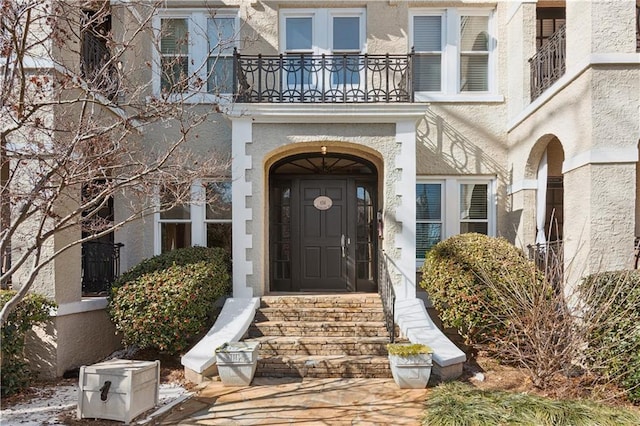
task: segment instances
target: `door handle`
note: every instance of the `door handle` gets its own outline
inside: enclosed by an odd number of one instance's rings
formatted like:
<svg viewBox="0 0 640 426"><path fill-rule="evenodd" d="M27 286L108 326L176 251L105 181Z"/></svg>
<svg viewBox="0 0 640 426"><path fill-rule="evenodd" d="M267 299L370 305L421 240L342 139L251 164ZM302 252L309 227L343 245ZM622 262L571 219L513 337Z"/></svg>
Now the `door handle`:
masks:
<svg viewBox="0 0 640 426"><path fill-rule="evenodd" d="M342 256L343 258L347 257L347 249L350 244L350 238L346 237L343 233L341 236L341 248Z"/></svg>

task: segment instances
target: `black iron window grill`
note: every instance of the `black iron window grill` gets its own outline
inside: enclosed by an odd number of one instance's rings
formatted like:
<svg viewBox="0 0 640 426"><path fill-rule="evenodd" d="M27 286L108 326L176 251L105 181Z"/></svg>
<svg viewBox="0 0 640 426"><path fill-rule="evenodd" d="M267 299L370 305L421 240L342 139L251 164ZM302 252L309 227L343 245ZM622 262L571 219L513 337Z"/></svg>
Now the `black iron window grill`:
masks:
<svg viewBox="0 0 640 426"><path fill-rule="evenodd" d="M83 296L101 296L108 295L111 285L120 273L120 249L125 245L121 243L113 243L98 241L90 241L82 244L82 292Z"/></svg>
<svg viewBox="0 0 640 426"><path fill-rule="evenodd" d="M566 70L566 27L564 24L555 32L530 60L531 96L532 101L538 97L564 74Z"/></svg>
<svg viewBox="0 0 640 426"><path fill-rule="evenodd" d="M88 29L83 32L82 37L81 64L81 75L87 82L91 89L98 91L110 100L115 101L119 86L119 80L117 71L113 62L111 53L107 46L107 39L106 37Z"/></svg>
<svg viewBox="0 0 640 426"><path fill-rule="evenodd" d="M640 3L637 2L636 7L636 47L638 52L640 52Z"/></svg>
<svg viewBox="0 0 640 426"><path fill-rule="evenodd" d="M388 102L413 102L412 73L412 55L375 55L343 54L329 55L293 54L267 55L241 55L235 51L234 70L234 93L239 103L346 103Z"/></svg>

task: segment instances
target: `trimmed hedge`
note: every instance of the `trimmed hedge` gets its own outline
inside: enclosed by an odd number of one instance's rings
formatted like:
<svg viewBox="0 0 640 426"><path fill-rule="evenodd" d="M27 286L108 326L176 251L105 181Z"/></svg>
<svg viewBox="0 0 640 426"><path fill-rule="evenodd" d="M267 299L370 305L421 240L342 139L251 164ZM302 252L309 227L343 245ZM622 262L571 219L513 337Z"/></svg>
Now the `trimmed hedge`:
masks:
<svg viewBox="0 0 640 426"><path fill-rule="evenodd" d="M182 248L166 252L144 260L118 277L112 285L112 287L119 287L128 282L133 281L145 274L165 269L171 266L192 264L200 262L212 262L217 263L221 261L230 266L230 254L225 250L221 248L210 248L199 246Z"/></svg>
<svg viewBox="0 0 640 426"><path fill-rule="evenodd" d="M628 399L636 403L640 402L640 270L597 273L588 277L581 283L581 291L584 296L587 308L586 317L597 319L588 336L589 346L586 352L588 364L604 377L601 378L607 382L612 381L626 390Z"/></svg>
<svg viewBox="0 0 640 426"><path fill-rule="evenodd" d="M43 323L49 319L50 310L57 305L43 296L36 294L27 294L9 315L1 330L1 357L0 392L3 397L20 391L28 386L33 378L24 354L26 333L35 325ZM0 304L5 305L16 293L16 291L0 290Z"/></svg>
<svg viewBox="0 0 640 426"><path fill-rule="evenodd" d="M112 295L109 306L110 316L118 331L122 333L124 343L130 346L134 345L140 348L154 348L164 352L177 353L186 349L194 338L211 325L215 301L229 292L230 284L228 256L223 249L191 248L176 250L147 260L127 273L128 281L122 282L112 288Z"/></svg>
<svg viewBox="0 0 640 426"><path fill-rule="evenodd" d="M422 279L420 284L427 292L434 305L438 310L444 326L455 328L464 339L467 345L474 346L490 342L493 336L503 334L505 325L500 310L500 301L495 292L491 291L485 283L490 280L494 285L507 287L517 282L519 286L525 287L537 281L535 265L526 259L521 251L506 240L475 233L466 233L454 236L438 243L427 254L422 270Z"/></svg>

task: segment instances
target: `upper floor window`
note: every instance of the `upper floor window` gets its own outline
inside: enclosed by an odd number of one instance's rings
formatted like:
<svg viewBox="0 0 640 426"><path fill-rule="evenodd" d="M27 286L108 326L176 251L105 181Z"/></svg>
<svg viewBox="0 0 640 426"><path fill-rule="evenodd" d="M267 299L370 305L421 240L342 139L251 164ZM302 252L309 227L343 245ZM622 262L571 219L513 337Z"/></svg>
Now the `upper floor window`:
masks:
<svg viewBox="0 0 640 426"><path fill-rule="evenodd" d="M287 57L287 74L286 81L288 86L307 86L324 84L323 78L332 85L356 85L360 83L361 75L361 67L359 56L364 50L365 28L364 9L286 9L281 12L281 45ZM326 70L319 70L311 59L305 59L304 55L320 55L322 54L334 55L326 59L329 63Z"/></svg>
<svg viewBox="0 0 640 426"><path fill-rule="evenodd" d="M540 49L553 34L566 23L566 13L564 7L548 7L544 8L536 8L536 48Z"/></svg>
<svg viewBox="0 0 640 426"><path fill-rule="evenodd" d="M427 252L436 244L444 239L457 234L473 232L489 235L495 235L494 181L486 178L460 177L447 177L438 179L420 179L416 186L416 256L418 264L423 261Z"/></svg>
<svg viewBox="0 0 640 426"><path fill-rule="evenodd" d="M201 11L165 10L155 20L154 27L157 32L158 50L159 59L155 64L154 92L161 95L199 93L216 95L233 93L233 50L237 44L238 26L238 16L236 10Z"/></svg>
<svg viewBox="0 0 640 426"><path fill-rule="evenodd" d="M415 52L413 80L415 91L448 96L463 94L487 94L496 92L495 59L495 42L492 29L493 11L482 9L467 9L448 8L433 10L417 10L412 12L410 22L411 44Z"/></svg>

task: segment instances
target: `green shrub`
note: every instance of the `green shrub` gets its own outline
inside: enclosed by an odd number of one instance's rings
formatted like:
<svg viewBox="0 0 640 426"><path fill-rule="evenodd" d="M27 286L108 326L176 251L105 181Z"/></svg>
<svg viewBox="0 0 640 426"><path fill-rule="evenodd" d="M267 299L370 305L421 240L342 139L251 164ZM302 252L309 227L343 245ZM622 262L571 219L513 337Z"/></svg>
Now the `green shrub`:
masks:
<svg viewBox="0 0 640 426"><path fill-rule="evenodd" d="M420 284L427 292L432 302L439 312L444 326L455 328L464 339L467 345L474 346L490 342L494 336L503 334L505 325L500 309L501 305L500 297L486 285L487 281L507 288L514 283L524 287L535 284L539 278L534 264L526 259L521 251L504 239L473 233L466 233L449 238L435 245L427 254L422 270L422 280Z"/></svg>
<svg viewBox="0 0 640 426"><path fill-rule="evenodd" d="M133 281L145 274L156 271L165 269L168 267L176 265L186 265L201 262L218 262L223 261L230 267L230 254L225 250L221 248L211 248L196 246L195 247L183 248L170 251L161 254L144 260L123 274L113 283L112 287L119 287L128 282Z"/></svg>
<svg viewBox="0 0 640 426"><path fill-rule="evenodd" d="M184 249L184 256L170 252L165 255L158 256L130 273L128 277L136 277L113 288L109 308L110 316L118 331L122 332L124 344L143 348L153 348L170 353L182 352L190 344L191 340L211 325L214 302L228 292L230 285L230 278L226 252L219 249ZM206 258L205 261L192 262L199 257ZM169 263L166 258L175 261Z"/></svg>
<svg viewBox="0 0 640 426"><path fill-rule="evenodd" d="M13 394L27 387L33 378L24 354L25 342L25 334L35 325L40 324L48 320L51 309L56 305L44 297L36 294L27 294L9 315L1 330L1 365L0 386L2 396ZM15 291L0 290L0 303L3 307L16 293Z"/></svg>
<svg viewBox="0 0 640 426"><path fill-rule="evenodd" d="M581 285L581 293L586 304L586 311L584 315L592 325L587 336L589 347L585 350L588 365L606 382L613 382L627 390L627 398L635 403L640 402L640 271L618 271L594 274L586 278Z"/></svg>

